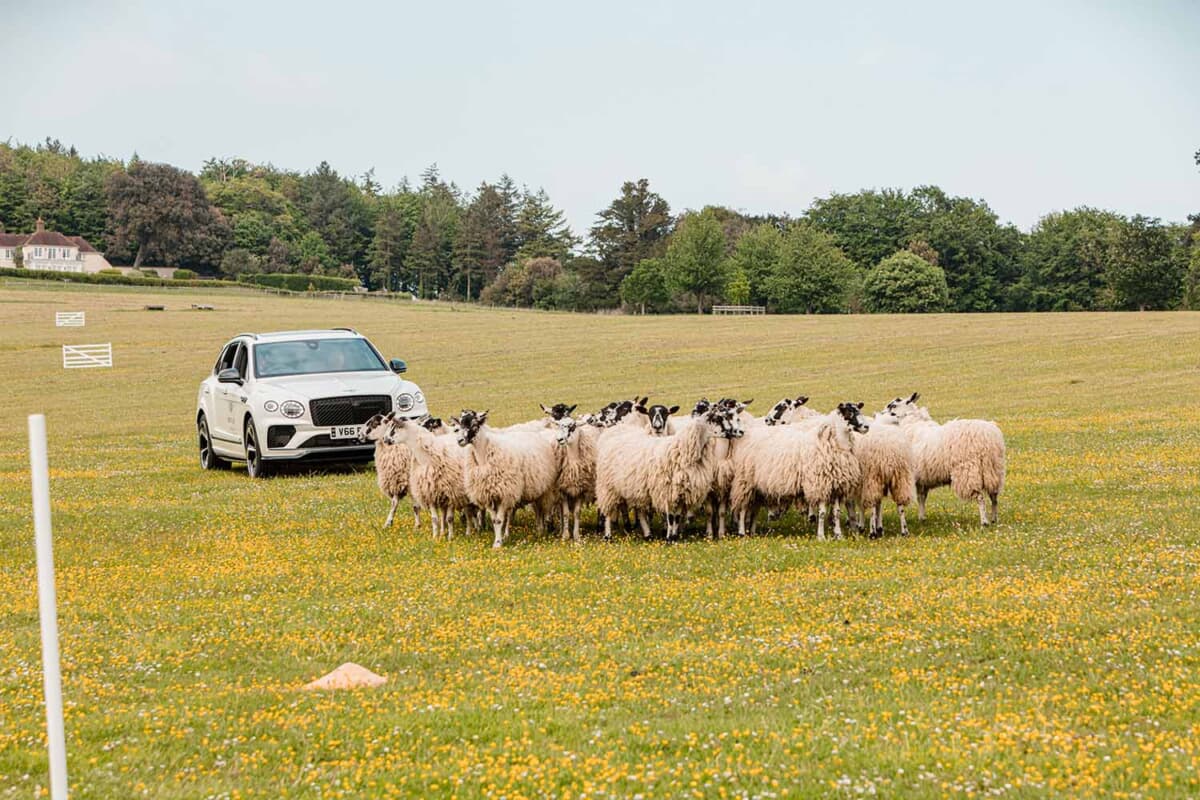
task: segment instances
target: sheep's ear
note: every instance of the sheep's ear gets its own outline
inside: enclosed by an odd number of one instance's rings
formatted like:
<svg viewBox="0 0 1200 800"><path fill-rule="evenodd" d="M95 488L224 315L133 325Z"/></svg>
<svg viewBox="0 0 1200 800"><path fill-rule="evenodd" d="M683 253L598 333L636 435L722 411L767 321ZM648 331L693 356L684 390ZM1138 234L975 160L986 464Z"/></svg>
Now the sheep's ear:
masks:
<svg viewBox="0 0 1200 800"><path fill-rule="evenodd" d="M743 406L747 406L753 403L754 402L753 398L743 401L741 401Z"/></svg>
<svg viewBox="0 0 1200 800"><path fill-rule="evenodd" d="M860 409L860 410L864 407L865 403L861 401L856 404L856 408Z"/></svg>
<svg viewBox="0 0 1200 800"><path fill-rule="evenodd" d="M577 406L577 404L572 404L567 410L567 414L571 414L576 410Z"/></svg>
<svg viewBox="0 0 1200 800"><path fill-rule="evenodd" d="M644 396L637 401L637 405L645 406L645 405L648 401L648 396Z"/></svg>
<svg viewBox="0 0 1200 800"><path fill-rule="evenodd" d="M485 410L477 415L478 423L482 425L486 420L489 414L489 410Z"/></svg>
<svg viewBox="0 0 1200 800"><path fill-rule="evenodd" d="M672 405L668 410L668 414L674 414L678 412L681 407L677 405Z"/></svg>
<svg viewBox="0 0 1200 800"><path fill-rule="evenodd" d="M648 415L648 409L643 405L635 405L635 410L644 415Z"/></svg>
<svg viewBox="0 0 1200 800"><path fill-rule="evenodd" d="M801 395L795 399L795 406L802 406L806 404L810 397Z"/></svg>
<svg viewBox="0 0 1200 800"><path fill-rule="evenodd" d="M545 406L544 404L539 403L540 407L546 415L553 415L553 411Z"/></svg>
<svg viewBox="0 0 1200 800"><path fill-rule="evenodd" d="M919 392L913 392L908 401L909 402L914 404L919 397Z"/></svg>

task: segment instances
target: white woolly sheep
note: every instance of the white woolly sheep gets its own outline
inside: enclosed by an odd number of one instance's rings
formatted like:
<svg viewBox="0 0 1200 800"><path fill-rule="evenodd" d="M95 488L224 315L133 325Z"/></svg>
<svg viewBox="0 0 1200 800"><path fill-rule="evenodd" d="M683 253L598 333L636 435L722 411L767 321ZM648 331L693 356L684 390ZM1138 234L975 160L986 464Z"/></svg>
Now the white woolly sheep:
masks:
<svg viewBox="0 0 1200 800"><path fill-rule="evenodd" d="M409 476L411 465L411 454L405 446L393 442L389 437L392 414L385 415L377 414L366 422L359 440L374 442L375 446L374 460L377 477L377 483L382 493L392 501L383 527L388 528L392 525L398 504L409 492ZM419 505L413 501L414 525L419 527L420 522Z"/></svg>
<svg viewBox="0 0 1200 800"><path fill-rule="evenodd" d="M468 512L469 500L465 489L464 474L467 453L453 438L432 434L423 423L419 424L396 418L392 423L392 438L407 447L411 454L412 462L409 477L409 488L414 503L429 509L432 534L435 540L443 533L448 542L453 537L453 518L456 511L463 511L468 536L472 531L472 515Z"/></svg>
<svg viewBox="0 0 1200 800"><path fill-rule="evenodd" d="M572 534L575 542L581 541L580 526L580 515L583 504L594 501L596 478L596 449L601 429L590 425L581 425L568 415L555 421L558 427L557 440L559 447L560 462L556 487L561 504L562 520L562 540L566 541Z"/></svg>
<svg viewBox="0 0 1200 800"><path fill-rule="evenodd" d="M746 535L747 516L752 520L759 501L779 507L803 500L816 507L818 512L818 539L824 539L825 519L832 504L835 537L841 538L840 505L843 500L856 496L861 476L860 464L851 449L850 432L864 432L868 429L859 416L860 404L842 403L832 412L803 425L762 426L747 430L747 435L735 450L731 506L738 514L740 535Z"/></svg>
<svg viewBox="0 0 1200 800"><path fill-rule="evenodd" d="M1005 481L1006 453L1004 437L998 425L991 421L976 419L958 419L939 424L931 418L927 409L916 405L919 394L914 392L909 398L897 398L888 404L886 413L896 419L912 445L917 467L916 485L919 519L925 520L925 502L930 489L948 485L961 501L978 501L981 526L998 522L998 499ZM989 519L987 504L989 500L991 506Z"/></svg>
<svg viewBox="0 0 1200 800"><path fill-rule="evenodd" d="M524 504L533 504L540 528L547 499L554 497L558 465L554 433L548 430L502 432L486 426L487 412L464 410L456 421L458 444L469 449L464 474L466 491L472 503L488 511L492 519L494 535L493 547L500 547L509 530L513 513Z"/></svg>
<svg viewBox="0 0 1200 800"><path fill-rule="evenodd" d="M905 513L906 507L913 502L916 491L916 468L915 457L907 437L895 424L887 422L886 415L877 415L870 423L869 431L853 438L853 452L860 462L861 478L857 500L862 510L870 509L870 532L872 536L883 536L882 499L890 495L897 508L901 535L907 535L908 531ZM863 527L860 519L857 527Z"/></svg>

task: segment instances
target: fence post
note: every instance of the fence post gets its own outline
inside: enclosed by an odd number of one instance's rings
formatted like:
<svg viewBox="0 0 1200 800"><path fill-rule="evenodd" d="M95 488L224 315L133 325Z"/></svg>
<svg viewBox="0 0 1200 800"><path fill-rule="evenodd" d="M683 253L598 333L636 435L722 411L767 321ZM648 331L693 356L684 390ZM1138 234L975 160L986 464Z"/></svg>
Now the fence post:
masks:
<svg viewBox="0 0 1200 800"><path fill-rule="evenodd" d="M44 415L36 414L28 417L33 508L36 548L37 576L49 758L51 797L55 800L65 800L68 796L64 729L54 567L53 561L46 430Z"/></svg>

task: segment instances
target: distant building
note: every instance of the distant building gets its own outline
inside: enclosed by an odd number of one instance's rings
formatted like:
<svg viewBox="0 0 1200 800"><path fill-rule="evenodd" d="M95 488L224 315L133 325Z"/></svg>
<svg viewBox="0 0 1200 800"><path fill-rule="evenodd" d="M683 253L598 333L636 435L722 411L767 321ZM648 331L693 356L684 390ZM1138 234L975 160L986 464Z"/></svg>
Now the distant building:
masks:
<svg viewBox="0 0 1200 800"><path fill-rule="evenodd" d="M81 236L68 237L58 232L45 230L44 222L39 217L33 234L14 234L0 233L0 268L12 268L16 266L15 252L21 250L23 265L25 269L81 273L95 273L112 267L102 254Z"/></svg>

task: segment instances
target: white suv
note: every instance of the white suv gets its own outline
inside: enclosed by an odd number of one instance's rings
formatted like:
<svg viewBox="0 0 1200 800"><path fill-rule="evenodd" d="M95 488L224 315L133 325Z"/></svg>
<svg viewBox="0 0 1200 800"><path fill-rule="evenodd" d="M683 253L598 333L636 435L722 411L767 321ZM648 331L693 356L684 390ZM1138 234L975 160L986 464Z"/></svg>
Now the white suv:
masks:
<svg viewBox="0 0 1200 800"><path fill-rule="evenodd" d="M369 461L375 445L360 441L361 428L373 415L395 411L398 416L413 418L427 414L425 399L417 385L400 377L407 367L400 359L386 360L366 338L349 328L238 335L225 345L210 374L199 387L196 417L200 464L205 469L226 468L231 460L245 461L251 477L267 476L274 461Z"/></svg>

